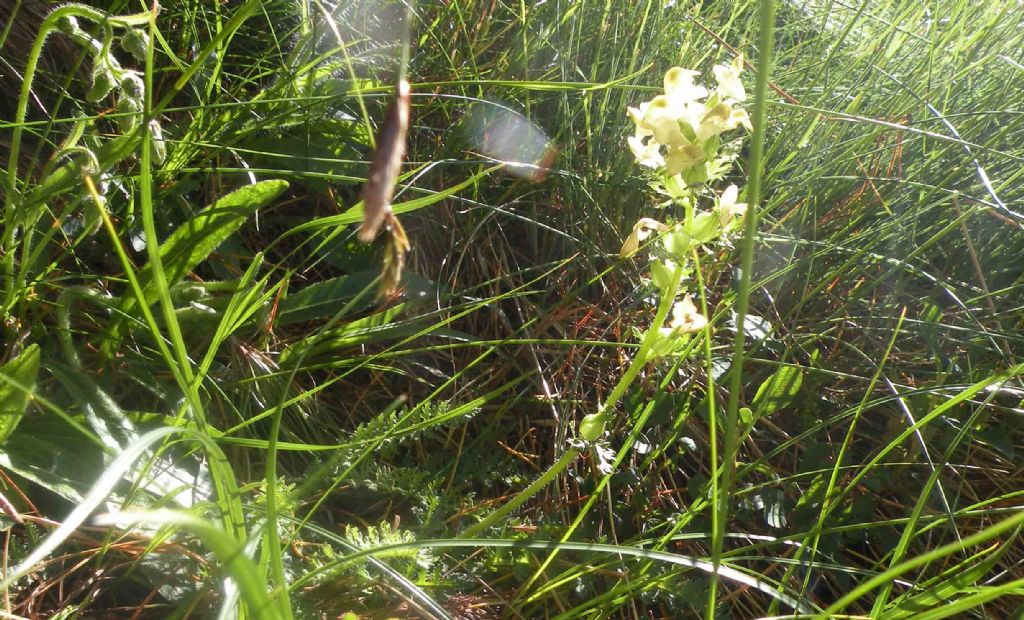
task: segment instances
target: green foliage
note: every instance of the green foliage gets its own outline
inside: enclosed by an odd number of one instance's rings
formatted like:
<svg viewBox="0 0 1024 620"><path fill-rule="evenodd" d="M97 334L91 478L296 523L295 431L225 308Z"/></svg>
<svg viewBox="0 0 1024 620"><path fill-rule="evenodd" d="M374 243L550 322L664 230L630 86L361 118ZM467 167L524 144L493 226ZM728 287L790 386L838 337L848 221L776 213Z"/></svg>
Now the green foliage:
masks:
<svg viewBox="0 0 1024 620"><path fill-rule="evenodd" d="M1023 36L1015 3L774 3L775 19L760 18L761 2L415 2L408 64L400 66L401 2L166 2L157 14L124 14L124 1L51 6L26 0L4 33L0 157L5 166L0 301L2 509L8 514L11 615L91 616L139 612L157 617L406 617L775 617L803 608L809 617L1013 617L1021 590L1019 561L1020 332L1024 117L1017 109ZM393 200L413 245L399 295L376 297L382 248L359 243L360 189L398 72L414 86L408 152ZM746 237L742 217L756 208L760 224ZM741 364L722 345L745 337ZM776 26L775 45L758 40L767 22Z"/></svg>
<svg viewBox="0 0 1024 620"><path fill-rule="evenodd" d="M0 367L0 380L3 384L0 388L0 443L6 441L15 429L25 413L34 390L39 369L40 351L38 345L32 344L23 351L14 359Z"/></svg>
<svg viewBox="0 0 1024 620"><path fill-rule="evenodd" d="M387 523L382 523L377 526L370 525L364 529L350 526L345 526L345 539L357 549L366 550L412 542L415 540L415 536L407 530L397 529ZM412 562L415 567L423 569L429 568L431 560L426 550L411 548L401 548L381 554L377 557L399 558Z"/></svg>
<svg viewBox="0 0 1024 620"><path fill-rule="evenodd" d="M751 403L751 408L755 417L759 418L769 416L789 406L799 394L802 384L805 370L798 366L784 365L774 372L759 386Z"/></svg>
<svg viewBox="0 0 1024 620"><path fill-rule="evenodd" d="M240 188L200 211L176 229L160 246L160 278L168 285L176 284L204 260L232 234L236 232L257 210L268 205L289 186L285 181L265 181L260 183ZM157 301L159 295L156 280L156 267L154 263L148 263L135 275L143 295L142 303L148 306ZM119 314L124 315L131 313L138 300L133 296L126 296L119 309ZM112 328L112 338L116 338L121 329L122 322L115 322Z"/></svg>

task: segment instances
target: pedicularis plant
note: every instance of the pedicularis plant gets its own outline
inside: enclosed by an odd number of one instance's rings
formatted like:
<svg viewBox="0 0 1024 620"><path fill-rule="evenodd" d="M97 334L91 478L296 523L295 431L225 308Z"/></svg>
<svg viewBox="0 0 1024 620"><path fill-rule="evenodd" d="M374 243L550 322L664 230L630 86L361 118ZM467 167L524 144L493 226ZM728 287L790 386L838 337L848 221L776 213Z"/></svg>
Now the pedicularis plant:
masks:
<svg viewBox="0 0 1024 620"><path fill-rule="evenodd" d="M614 468L613 454L601 440L612 411L647 363L682 352L690 333L710 329L707 319L697 308L688 290L699 290L688 280L702 248L710 250L728 243L728 236L748 207L738 202L739 190L732 184L719 194L711 187L731 170L743 138L725 141L723 135L740 127L752 130L747 112L739 106L747 98L740 77L743 58L738 56L731 64L713 67L718 87L712 92L693 81L700 73L676 67L669 70L664 79L666 93L627 111L637 127L627 142L640 164L651 169L653 189L663 198L658 207L664 214L660 220L646 217L635 223L620 252L623 257L633 256L654 230L660 233L659 243L644 244L651 257L650 280L661 293L652 327L645 333L636 355L599 410L581 419L578 438L540 478L497 510L463 532L462 537L471 537L489 528L553 481L584 450L590 447L598 471L607 474ZM565 535L566 541L579 523L579 518ZM710 209L698 209L701 204L714 204Z"/></svg>
<svg viewBox="0 0 1024 620"><path fill-rule="evenodd" d="M660 292L660 302L652 327L647 331L631 367L599 411L584 418L579 428L582 439L595 442L602 434L611 409L645 363L681 352L690 334L707 328L708 320L698 309L691 294L699 280L690 277L701 252L713 257L716 247L728 244L729 233L736 229L748 206L738 201L739 188L731 184L719 193L712 187L731 171L744 137L728 137L739 128L752 129L747 111L740 106L747 98L740 77L744 59L738 55L731 64L714 66L713 71L718 86L712 91L694 81L700 73L674 66L664 77L664 93L627 111L635 126L635 133L626 140L639 165L650 169L651 186L661 199L657 207L662 214L659 218L643 217L636 222L619 251L624 258L635 255L653 232L661 233L656 242L644 244L650 258L650 281Z"/></svg>

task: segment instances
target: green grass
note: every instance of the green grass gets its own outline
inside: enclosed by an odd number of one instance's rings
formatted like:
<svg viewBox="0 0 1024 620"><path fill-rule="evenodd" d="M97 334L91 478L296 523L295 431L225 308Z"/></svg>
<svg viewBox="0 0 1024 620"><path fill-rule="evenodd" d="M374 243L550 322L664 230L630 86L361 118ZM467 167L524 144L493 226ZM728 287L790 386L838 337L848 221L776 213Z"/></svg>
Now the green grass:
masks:
<svg viewBox="0 0 1024 620"><path fill-rule="evenodd" d="M112 96L89 102L91 55L76 69L82 42L50 35L29 94L4 83L0 137L5 162L0 410L0 491L7 500L4 611L17 617L62 616L239 617L629 618L652 617L1017 617L1022 606L1020 448L1024 443L1020 350L1024 133L1024 35L1016 2L778 2L772 20L760 2L426 2L416 4L407 74L414 87L409 149L394 205L412 242L401 296L377 297L383 246L358 244L359 193L401 53L401 27L377 21L402 7L365 1L340 4L333 29L325 27L326 3L210 3L185 0L165 5L152 27L151 48L139 60L114 46L120 65L138 71L147 89L135 113L159 120L163 145ZM626 107L650 99L673 64L703 71L732 58L731 49L745 53L751 117L765 116L731 178L759 208L735 251L702 258L700 289L714 335L691 339L686 360L636 363L656 309L638 261L615 254L636 218L652 215L655 199L627 147ZM472 138L472 112L502 107L520 114L560 148L549 175L534 181L504 173ZM573 442L579 419L615 402L604 450ZM25 19L5 35L4 59L25 74ZM137 15L143 4L109 0L92 14ZM99 41L105 28L83 16L79 25Z"/></svg>

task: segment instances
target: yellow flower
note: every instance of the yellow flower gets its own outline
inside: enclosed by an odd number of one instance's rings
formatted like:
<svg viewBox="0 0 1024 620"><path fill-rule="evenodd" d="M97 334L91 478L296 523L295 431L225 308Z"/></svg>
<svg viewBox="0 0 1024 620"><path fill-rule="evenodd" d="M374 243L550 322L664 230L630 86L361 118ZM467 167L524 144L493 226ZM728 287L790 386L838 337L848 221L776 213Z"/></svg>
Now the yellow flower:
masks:
<svg viewBox="0 0 1024 620"><path fill-rule="evenodd" d="M632 119L636 126L636 133L637 137L643 137L653 135L653 133L645 128L644 123L644 118L650 105L650 102L643 102L637 107L627 106L627 115Z"/></svg>
<svg viewBox="0 0 1024 620"><path fill-rule="evenodd" d="M703 142L712 137L720 134L726 130L730 129L729 125L733 112L732 108L727 102L720 102L715 107L708 109L701 119L699 127L695 128L698 140Z"/></svg>
<svg viewBox="0 0 1024 620"><path fill-rule="evenodd" d="M702 330L707 324L707 320L697 309L690 296L686 295L683 299L675 303L672 309L672 318L669 323L670 328L680 334L690 333Z"/></svg>
<svg viewBox="0 0 1024 620"><path fill-rule="evenodd" d="M627 138L628 144L637 161L640 165L652 168L658 168L665 165L665 159L662 155L660 149L661 145L655 140L651 138L645 143L641 135L637 135Z"/></svg>
<svg viewBox="0 0 1024 620"><path fill-rule="evenodd" d="M664 160L667 175L675 175L684 172L702 161L704 157L704 151L700 146L694 145L683 145L682 147L670 149Z"/></svg>
<svg viewBox="0 0 1024 620"><path fill-rule="evenodd" d="M752 132L753 128L748 114L745 109L734 109L731 113L726 125L726 129L734 129L738 126L743 126L748 132Z"/></svg>
<svg viewBox="0 0 1024 620"><path fill-rule="evenodd" d="M681 130L679 123L682 116L687 109L683 106L677 105L668 96L660 95L652 100L646 110L640 126L643 130L651 132L657 142L673 147L684 145L687 141Z"/></svg>
<svg viewBox="0 0 1024 620"><path fill-rule="evenodd" d="M687 334L697 332L705 328L707 324L707 320L696 308L688 294L681 300L675 303L672 309L672 318L666 327L659 328L659 337L655 342L654 350L652 351L653 357L662 357L672 352L678 344L678 337Z"/></svg>
<svg viewBox="0 0 1024 620"><path fill-rule="evenodd" d="M668 230L668 226L658 221L651 218L641 218L634 226L630 235L627 237L620 250L620 256L624 258L632 255L638 251L640 242L647 238L653 230L663 232Z"/></svg>
<svg viewBox="0 0 1024 620"><path fill-rule="evenodd" d="M722 101L707 111L701 118L700 126L694 129L699 141L704 141L725 131L734 129L741 125L749 131L753 131L747 111L741 108L734 109L731 101Z"/></svg>
<svg viewBox="0 0 1024 620"><path fill-rule="evenodd" d="M680 107L706 97L709 93L705 87L694 84L694 78L699 75L698 71L689 70L678 67L671 67L664 77L664 87L666 96L675 107Z"/></svg>
<svg viewBox="0 0 1024 620"><path fill-rule="evenodd" d="M713 72L718 83L717 93L724 99L730 99L741 102L746 100L746 94L742 83L739 77L743 66L743 60L742 55L738 55L729 65L718 65L713 68Z"/></svg>
<svg viewBox="0 0 1024 620"><path fill-rule="evenodd" d="M726 227L734 221L734 219L743 217L748 207L747 203L740 203L736 202L738 195L738 187L734 184L727 187L722 193L718 202L718 207L719 221L722 227Z"/></svg>

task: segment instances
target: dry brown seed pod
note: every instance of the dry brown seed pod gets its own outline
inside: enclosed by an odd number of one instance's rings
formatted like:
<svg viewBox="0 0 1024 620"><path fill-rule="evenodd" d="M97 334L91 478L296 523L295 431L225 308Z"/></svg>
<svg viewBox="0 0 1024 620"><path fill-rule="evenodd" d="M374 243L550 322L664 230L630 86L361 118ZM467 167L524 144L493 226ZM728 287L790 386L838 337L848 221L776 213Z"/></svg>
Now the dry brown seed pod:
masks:
<svg viewBox="0 0 1024 620"><path fill-rule="evenodd" d="M376 145L367 180L362 192L364 215L363 223L359 233L359 239L365 243L371 242L391 212L390 208L402 160L405 154L407 133L410 113L410 84L404 79L399 81L395 100L389 106Z"/></svg>

